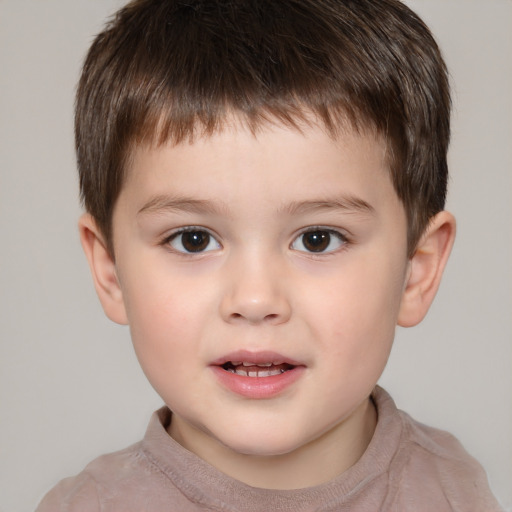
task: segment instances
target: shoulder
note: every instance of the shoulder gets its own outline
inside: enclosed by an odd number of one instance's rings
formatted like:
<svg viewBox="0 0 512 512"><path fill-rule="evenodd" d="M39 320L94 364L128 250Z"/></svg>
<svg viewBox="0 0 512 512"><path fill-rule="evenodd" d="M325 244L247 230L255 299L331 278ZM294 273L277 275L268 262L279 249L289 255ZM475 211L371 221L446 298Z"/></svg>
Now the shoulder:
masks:
<svg viewBox="0 0 512 512"><path fill-rule="evenodd" d="M184 477L181 470L186 463L183 459L182 448L167 435L166 426L170 419L171 412L165 407L153 414L143 440L123 450L101 456L91 462L76 476L61 480L44 498L35 512L139 512L143 510L147 512L162 512L166 510L178 510L185 512L198 510L194 502L186 497L181 488L189 484L189 480L193 477L193 467Z"/></svg>
<svg viewBox="0 0 512 512"><path fill-rule="evenodd" d="M140 482L144 479L144 475L150 472L149 464L145 459L140 446L140 442L123 450L101 456L91 462L78 475L61 480L42 500L36 512L84 512L104 510L103 503L114 498L116 494L121 494L132 486L134 481Z"/></svg>
<svg viewBox="0 0 512 512"><path fill-rule="evenodd" d="M421 503L429 503L429 507L436 505L436 510L464 511L464 512L485 510L490 512L502 510L491 493L485 471L454 436L447 432L421 424L402 411L397 411L402 425L402 434L399 448L393 463L399 470L399 485L397 485L397 493L399 500L409 507L416 507Z"/></svg>

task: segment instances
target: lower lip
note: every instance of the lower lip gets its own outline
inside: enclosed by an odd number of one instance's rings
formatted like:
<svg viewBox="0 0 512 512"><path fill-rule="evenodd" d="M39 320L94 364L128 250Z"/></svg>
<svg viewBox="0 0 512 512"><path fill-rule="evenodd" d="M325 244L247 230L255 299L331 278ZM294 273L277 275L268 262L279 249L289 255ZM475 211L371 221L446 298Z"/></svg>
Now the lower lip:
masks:
<svg viewBox="0 0 512 512"><path fill-rule="evenodd" d="M234 393L252 399L263 399L272 398L278 395L291 386L301 377L305 369L303 366L298 366L277 375L265 377L251 377L239 375L225 370L219 366L211 366L212 369L217 377L224 386Z"/></svg>

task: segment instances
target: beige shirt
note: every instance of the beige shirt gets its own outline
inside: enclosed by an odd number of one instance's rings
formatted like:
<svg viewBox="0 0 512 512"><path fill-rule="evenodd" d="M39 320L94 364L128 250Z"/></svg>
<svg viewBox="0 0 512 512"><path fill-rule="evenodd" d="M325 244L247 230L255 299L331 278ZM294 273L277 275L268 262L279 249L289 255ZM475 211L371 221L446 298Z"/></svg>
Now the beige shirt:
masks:
<svg viewBox="0 0 512 512"><path fill-rule="evenodd" d="M312 511L400 512L405 511L424 512L487 512L502 511L489 489L485 472L451 434L419 424L397 408L388 394L378 386L373 395L378 413L378 422L372 441L359 461L348 470L330 482L314 487L289 491L271 490L250 487L222 473L174 441L166 432L173 414L164 407L152 415L144 440L122 451L100 457L92 462L77 476L63 480L49 492L38 507L37 512L143 512L162 512L235 511L254 512L287 511L291 512Z"/></svg>

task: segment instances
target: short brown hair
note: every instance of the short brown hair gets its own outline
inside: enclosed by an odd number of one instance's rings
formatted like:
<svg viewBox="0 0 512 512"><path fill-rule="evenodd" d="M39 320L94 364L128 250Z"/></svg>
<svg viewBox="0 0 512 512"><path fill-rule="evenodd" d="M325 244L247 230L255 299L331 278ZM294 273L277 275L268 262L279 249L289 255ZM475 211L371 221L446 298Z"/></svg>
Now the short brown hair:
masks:
<svg viewBox="0 0 512 512"><path fill-rule="evenodd" d="M228 115L234 113L253 129L267 122L280 122L296 127L312 113L334 135L345 122L357 130L371 128L384 137L388 147L392 180L397 194L404 206L408 221L408 245L410 255L432 216L444 208L447 182L447 151L449 139L450 96L446 68L437 45L425 24L405 5L396 0L134 0L119 11L93 42L85 61L77 92L75 130L81 196L86 208L95 218L112 252L112 212L123 183L127 159L134 144L176 142L221 130Z"/></svg>

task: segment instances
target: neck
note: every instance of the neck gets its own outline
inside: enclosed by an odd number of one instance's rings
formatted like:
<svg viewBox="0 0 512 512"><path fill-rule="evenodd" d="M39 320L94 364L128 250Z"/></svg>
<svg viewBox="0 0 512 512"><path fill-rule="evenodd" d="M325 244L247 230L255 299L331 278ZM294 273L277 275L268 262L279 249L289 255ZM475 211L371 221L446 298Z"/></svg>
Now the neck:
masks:
<svg viewBox="0 0 512 512"><path fill-rule="evenodd" d="M238 453L218 442L212 443L208 435L196 430L197 436L183 435L186 430L190 431L190 425L185 429L181 428L181 420L174 416L169 429L170 435L179 443L224 473L253 487L286 490L310 487L328 482L354 465L362 456L370 442L376 427L377 415L372 399L368 398L347 418L320 436L290 453L271 456L257 456Z"/></svg>

